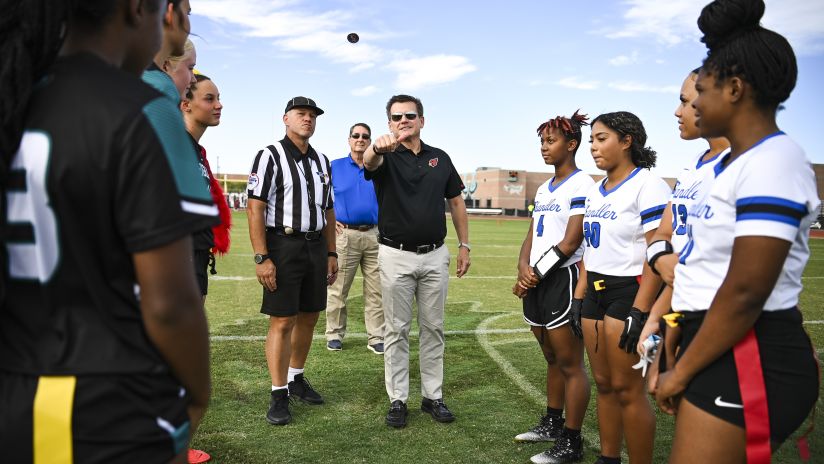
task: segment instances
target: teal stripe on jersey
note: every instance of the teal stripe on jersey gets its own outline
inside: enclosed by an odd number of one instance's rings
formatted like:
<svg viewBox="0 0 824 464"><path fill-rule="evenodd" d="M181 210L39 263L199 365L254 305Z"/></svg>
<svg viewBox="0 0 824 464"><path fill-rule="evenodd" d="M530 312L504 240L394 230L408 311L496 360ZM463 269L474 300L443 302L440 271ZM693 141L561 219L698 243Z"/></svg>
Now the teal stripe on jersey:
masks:
<svg viewBox="0 0 824 464"><path fill-rule="evenodd" d="M179 102L181 98L173 80L165 72L154 69L148 69L142 75L142 80L156 89L163 93L170 98L173 103Z"/></svg>
<svg viewBox="0 0 824 464"><path fill-rule="evenodd" d="M178 191L183 198L211 203L211 196L207 189L197 162L197 156L185 130L181 114L166 97L159 97L146 104L143 109L144 114L154 130L162 146L173 173Z"/></svg>

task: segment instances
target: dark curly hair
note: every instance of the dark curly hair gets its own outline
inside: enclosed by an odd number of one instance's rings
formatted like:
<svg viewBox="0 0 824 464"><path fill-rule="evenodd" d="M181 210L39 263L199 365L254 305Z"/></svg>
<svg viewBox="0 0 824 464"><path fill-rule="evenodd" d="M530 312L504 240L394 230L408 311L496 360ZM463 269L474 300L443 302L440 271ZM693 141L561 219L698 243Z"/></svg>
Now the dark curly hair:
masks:
<svg viewBox="0 0 824 464"><path fill-rule="evenodd" d="M577 142L573 155L576 152L581 143L582 136L581 127L587 125L588 116L584 114L579 114L580 108L571 117L559 116L554 117L543 123L537 128L537 132L540 137L544 131L553 127L559 129L567 141L574 140Z"/></svg>
<svg viewBox="0 0 824 464"><path fill-rule="evenodd" d="M649 169L655 166L656 162L656 152L649 147L645 146L647 139L647 135L643 124L639 118L632 113L624 111L605 113L598 116L592 121L592 125L599 121L610 129L618 133L620 140L629 135L631 139L630 153L632 161L636 166Z"/></svg>
<svg viewBox="0 0 824 464"><path fill-rule="evenodd" d="M197 84L207 80L210 81L212 80L209 77L203 74L195 74L195 78L196 82L190 85L186 90L185 96L187 100L192 100L194 96L194 91L197 90Z"/></svg>
<svg viewBox="0 0 824 464"><path fill-rule="evenodd" d="M764 0L716 0L704 7L698 20L698 27L704 34L701 40L709 48L702 67L719 81L732 77L739 77L753 86L755 103L760 107L773 110L788 99L795 86L798 72L796 58L792 48L787 40L776 32L764 28L759 24L765 10Z"/></svg>

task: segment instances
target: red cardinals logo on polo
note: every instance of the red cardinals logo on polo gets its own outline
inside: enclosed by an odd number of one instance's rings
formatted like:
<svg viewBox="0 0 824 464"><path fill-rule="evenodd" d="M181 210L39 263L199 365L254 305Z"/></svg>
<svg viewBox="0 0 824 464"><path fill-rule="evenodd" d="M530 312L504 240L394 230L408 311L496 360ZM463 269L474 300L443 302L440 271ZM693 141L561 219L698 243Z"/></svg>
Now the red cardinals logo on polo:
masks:
<svg viewBox="0 0 824 464"><path fill-rule="evenodd" d="M430 159L428 163L430 167L436 167L438 164L438 158L436 157L437 158Z"/></svg>

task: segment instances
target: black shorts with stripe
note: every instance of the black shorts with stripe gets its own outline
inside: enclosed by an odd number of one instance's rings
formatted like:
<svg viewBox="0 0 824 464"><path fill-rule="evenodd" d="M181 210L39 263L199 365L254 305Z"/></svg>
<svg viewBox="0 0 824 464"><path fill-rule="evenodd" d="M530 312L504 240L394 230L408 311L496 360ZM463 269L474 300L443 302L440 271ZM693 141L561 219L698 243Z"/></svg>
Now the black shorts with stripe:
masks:
<svg viewBox="0 0 824 464"><path fill-rule="evenodd" d="M780 443L787 439L803 422L814 406L819 394L818 368L810 340L802 325L802 317L797 308L787 310L763 312L754 325L755 336L760 357L769 414L770 435L773 442ZM732 349L724 353L715 361L694 376L683 395L690 403L714 416L743 428L745 424L741 391L742 385L739 377L734 354ZM684 312L678 358L686 351L699 329L706 311L692 313Z"/></svg>
<svg viewBox="0 0 824 464"><path fill-rule="evenodd" d="M276 267L276 290L271 292L264 288L261 312L268 315L282 317L294 316L299 312L319 312L325 310L327 294L328 251L325 238L321 235L319 239L308 240L298 235L290 236L278 235L268 229L266 235L268 253Z"/></svg>
<svg viewBox="0 0 824 464"><path fill-rule="evenodd" d="M548 329L553 329L568 323L568 314L575 288L577 284L579 272L576 264L568 266L560 268L539 282L537 286L529 290L523 300L523 312L525 322L531 326L544 327Z"/></svg>
<svg viewBox="0 0 824 464"><path fill-rule="evenodd" d="M598 320L603 320L605 316L621 320L626 319L633 305L635 297L640 286L639 277L631 276L613 276L587 271L587 290L582 307L582 318Z"/></svg>
<svg viewBox="0 0 824 464"><path fill-rule="evenodd" d="M146 462L158 463L168 462L187 449L189 436L188 399L180 385L170 375L131 375L35 376L4 372L0 372L0 446L4 462L123 463Z"/></svg>

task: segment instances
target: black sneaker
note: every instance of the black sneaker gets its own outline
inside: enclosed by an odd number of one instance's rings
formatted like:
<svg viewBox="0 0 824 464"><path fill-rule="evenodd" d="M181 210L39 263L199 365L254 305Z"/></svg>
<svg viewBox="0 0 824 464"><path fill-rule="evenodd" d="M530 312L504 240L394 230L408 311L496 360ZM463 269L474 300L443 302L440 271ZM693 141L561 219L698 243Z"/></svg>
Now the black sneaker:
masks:
<svg viewBox="0 0 824 464"><path fill-rule="evenodd" d="M397 428L401 428L406 426L408 412L406 404L399 400L394 400L391 405L385 420L387 425Z"/></svg>
<svg viewBox="0 0 824 464"><path fill-rule="evenodd" d="M421 409L422 411L430 414L433 418L435 420L442 423L447 423L455 421L455 416L451 413L445 404L442 399L431 400L427 398L422 398Z"/></svg>
<svg viewBox="0 0 824 464"><path fill-rule="evenodd" d="M581 437L573 438L563 435L556 439L553 448L532 457L531 462L537 464L563 464L583 461L583 441Z"/></svg>
<svg viewBox="0 0 824 464"><path fill-rule="evenodd" d="M289 395L306 403L316 405L325 403L322 396L316 392L306 378L305 378L303 373L295 375L294 381L288 383Z"/></svg>
<svg viewBox="0 0 824 464"><path fill-rule="evenodd" d="M271 392L270 406L265 418L270 424L277 425L287 425L291 420L291 414L289 408L289 398L287 389L279 389Z"/></svg>
<svg viewBox="0 0 824 464"><path fill-rule="evenodd" d="M553 417L548 415L544 415L536 426L526 432L516 435L514 442L547 442L554 441L562 435L565 420L561 417Z"/></svg>

